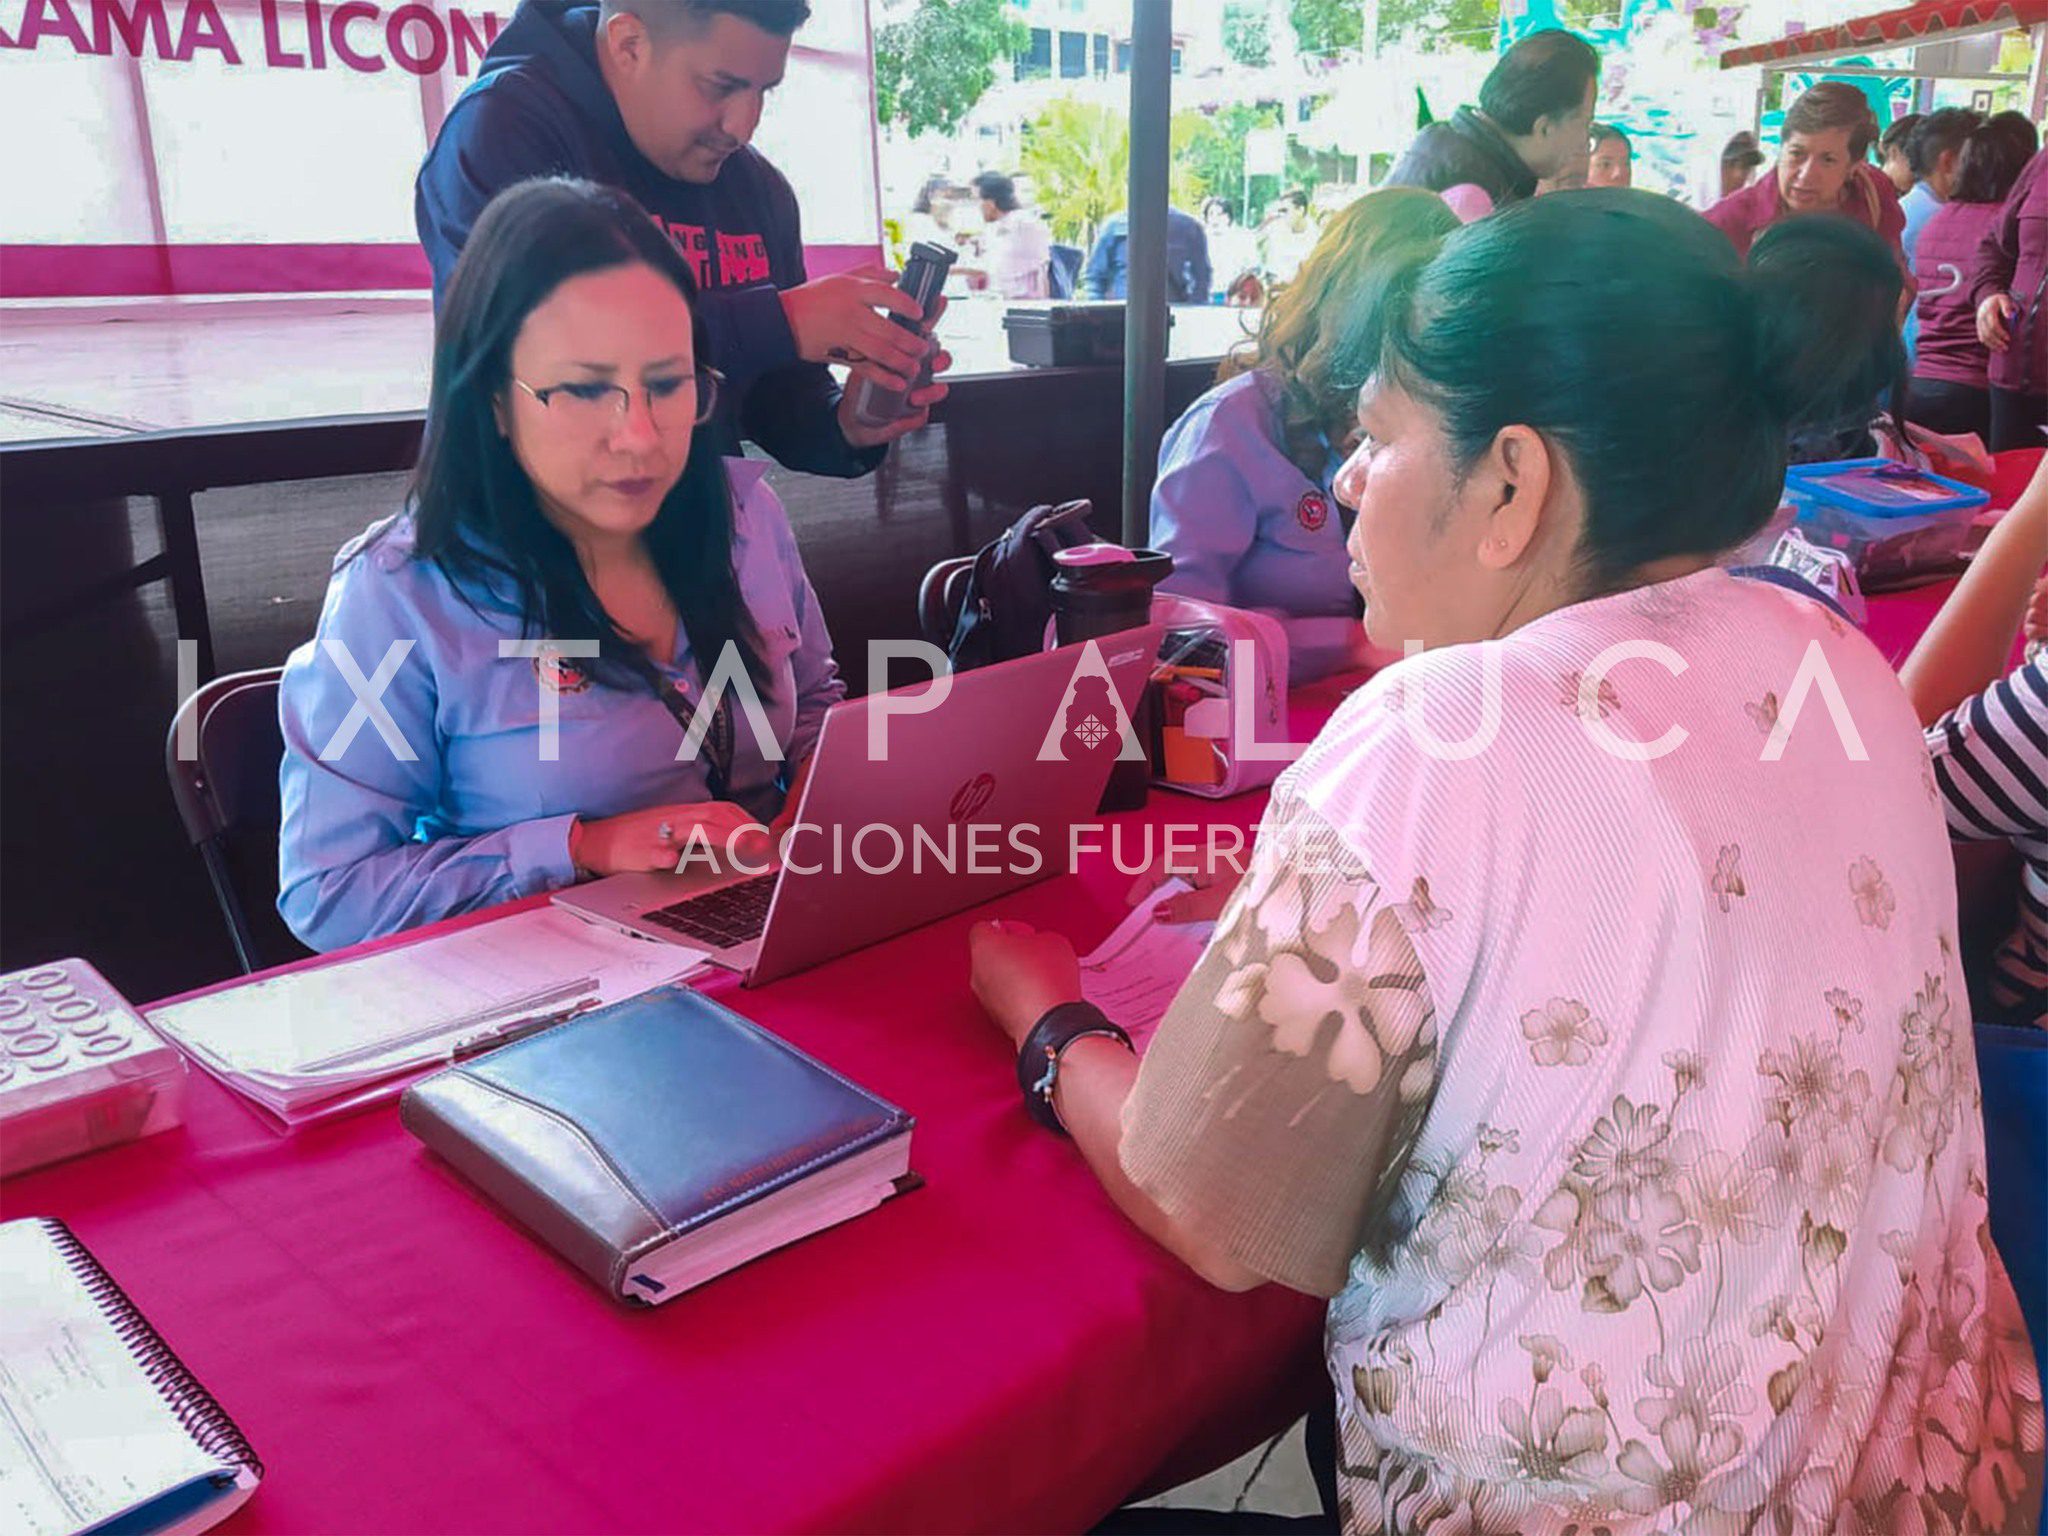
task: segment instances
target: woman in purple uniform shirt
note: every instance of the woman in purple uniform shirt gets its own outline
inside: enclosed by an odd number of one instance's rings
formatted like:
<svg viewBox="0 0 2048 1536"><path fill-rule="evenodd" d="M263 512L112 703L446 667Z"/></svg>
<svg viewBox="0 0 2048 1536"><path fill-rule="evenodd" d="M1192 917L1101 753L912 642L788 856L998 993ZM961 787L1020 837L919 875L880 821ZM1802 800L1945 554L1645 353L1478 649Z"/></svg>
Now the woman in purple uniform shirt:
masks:
<svg viewBox="0 0 2048 1536"><path fill-rule="evenodd" d="M1350 659L1358 641L1357 596L1349 581L1345 522L1330 486L1356 435L1356 395L1380 350L1384 282L1434 249L1459 221L1434 193L1392 187L1363 197L1331 221L1297 276L1266 308L1258 336L1222 364L1218 384L1191 405L1164 437L1151 504L1152 543L1176 561L1167 591L1273 614L1286 623L1295 678L1329 671Z"/></svg>
<svg viewBox="0 0 2048 1536"><path fill-rule="evenodd" d="M714 846L780 811L843 684L783 510L754 464L723 460L705 432L717 394L689 272L664 235L626 194L581 182L545 179L508 188L483 213L453 274L439 315L427 438L407 510L373 526L339 553L314 639L289 658L282 684L280 912L307 944L326 950L593 876L673 867L700 826ZM684 736L709 693L712 710L694 754Z"/></svg>

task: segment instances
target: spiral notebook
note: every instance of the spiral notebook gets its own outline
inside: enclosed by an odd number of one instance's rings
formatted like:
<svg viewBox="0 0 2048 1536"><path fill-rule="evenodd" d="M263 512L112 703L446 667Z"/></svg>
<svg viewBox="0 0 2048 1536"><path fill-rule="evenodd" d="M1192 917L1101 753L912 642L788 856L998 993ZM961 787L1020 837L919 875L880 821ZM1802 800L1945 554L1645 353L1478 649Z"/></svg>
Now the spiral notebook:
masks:
<svg viewBox="0 0 2048 1536"><path fill-rule="evenodd" d="M263 1472L247 1440L91 1254L60 1220L26 1219L0 1223L0 1530L37 1536L191 1536L226 1518L252 1494Z"/></svg>

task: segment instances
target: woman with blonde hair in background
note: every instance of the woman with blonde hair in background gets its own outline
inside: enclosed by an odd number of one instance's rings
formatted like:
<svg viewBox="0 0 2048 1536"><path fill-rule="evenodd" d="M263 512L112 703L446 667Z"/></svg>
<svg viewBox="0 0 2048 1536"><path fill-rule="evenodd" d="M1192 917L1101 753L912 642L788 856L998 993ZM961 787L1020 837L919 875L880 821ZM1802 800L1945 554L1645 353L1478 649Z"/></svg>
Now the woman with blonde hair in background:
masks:
<svg viewBox="0 0 2048 1536"><path fill-rule="evenodd" d="M1193 403L1165 435L1151 501L1152 542L1175 558L1167 589L1187 596L1270 612L1287 625L1296 679L1332 669L1360 655L1357 594L1348 582L1344 540L1348 525L1332 494L1331 482L1356 436L1356 392L1375 364L1381 340L1385 289L1390 275L1433 250L1459 222L1439 197L1421 189L1391 188L1367 195L1333 218L1293 281L1265 308L1258 335L1224 361L1217 385Z"/></svg>

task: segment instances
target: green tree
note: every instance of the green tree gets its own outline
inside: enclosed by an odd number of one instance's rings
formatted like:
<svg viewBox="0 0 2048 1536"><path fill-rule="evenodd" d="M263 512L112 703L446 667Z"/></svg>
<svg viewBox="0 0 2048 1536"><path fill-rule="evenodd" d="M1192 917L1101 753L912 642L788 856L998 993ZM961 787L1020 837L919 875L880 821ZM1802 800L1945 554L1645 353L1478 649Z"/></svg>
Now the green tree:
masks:
<svg viewBox="0 0 2048 1536"><path fill-rule="evenodd" d="M1223 42L1226 53L1238 64L1253 69L1263 68L1271 64L1272 46L1266 9L1261 0L1236 0L1225 9Z"/></svg>
<svg viewBox="0 0 2048 1536"><path fill-rule="evenodd" d="M1498 26L1501 0L1378 0L1378 39L1406 38L1430 46L1491 51ZM1291 0L1290 16L1300 49L1306 54L1322 55L1360 48L1365 43L1364 28L1369 0ZM1584 0L1594 10L1610 5L1610 0Z"/></svg>
<svg viewBox="0 0 2048 1536"><path fill-rule="evenodd" d="M1307 54L1325 54L1357 48L1362 45L1365 0L1292 0L1290 16L1300 50Z"/></svg>
<svg viewBox="0 0 2048 1536"><path fill-rule="evenodd" d="M1255 207L1278 191L1277 181L1270 177L1255 178L1248 188L1244 172L1244 148L1247 135L1255 129L1281 126L1280 108L1272 104L1233 103L1210 115L1192 110L1175 115L1173 126L1176 171L1187 179L1189 211L1210 195L1220 197L1230 204L1239 223L1249 222L1246 191L1254 194L1249 200Z"/></svg>
<svg viewBox="0 0 2048 1536"><path fill-rule="evenodd" d="M923 0L909 18L883 26L874 35L874 64L878 122L901 124L910 134L953 132L995 81L997 61L1010 59L1029 44L1029 29L1008 17L1004 0Z"/></svg>
<svg viewBox="0 0 2048 1536"><path fill-rule="evenodd" d="M1127 114L1102 106L1064 99L1054 101L1026 127L1020 154L1021 166L1033 183L1037 206L1055 237L1065 243L1090 245L1107 215L1125 209L1128 199L1129 139ZM1199 112L1178 113L1171 123L1169 142L1170 166L1169 195L1175 206L1190 210L1199 202L1203 188L1193 148L1210 129Z"/></svg>
<svg viewBox="0 0 2048 1536"><path fill-rule="evenodd" d="M1063 99L1052 102L1025 129L1020 158L1023 171L1030 176L1040 211L1057 240L1087 246L1106 215L1123 207L1127 197L1129 140L1127 117L1104 106Z"/></svg>
<svg viewBox="0 0 2048 1536"><path fill-rule="evenodd" d="M1500 9L1499 0L1380 0L1380 38L1387 40L1403 38L1435 48L1460 48L1491 52L1497 35Z"/></svg>

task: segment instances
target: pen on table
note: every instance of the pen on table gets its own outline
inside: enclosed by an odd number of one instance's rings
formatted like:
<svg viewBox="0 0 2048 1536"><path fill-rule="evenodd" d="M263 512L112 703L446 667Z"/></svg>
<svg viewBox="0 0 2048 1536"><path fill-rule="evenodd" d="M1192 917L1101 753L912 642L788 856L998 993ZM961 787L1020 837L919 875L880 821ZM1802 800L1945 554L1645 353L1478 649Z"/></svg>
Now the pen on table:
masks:
<svg viewBox="0 0 2048 1536"><path fill-rule="evenodd" d="M491 1031L486 1031L457 1042L448 1058L451 1062L463 1060L491 1051L575 1018L599 1006L598 998L589 998L567 1008Z"/></svg>
<svg viewBox="0 0 2048 1536"><path fill-rule="evenodd" d="M310 1075L387 1059L395 1052L411 1047L426 1045L430 1060L436 1048L428 1043L451 1032L447 1023L436 1022L388 1039L380 1040L300 1064L298 1074ZM534 991L481 1012L467 1021L488 1030L491 1017L517 1013L521 1010L561 1003L598 989L597 977L585 976Z"/></svg>

